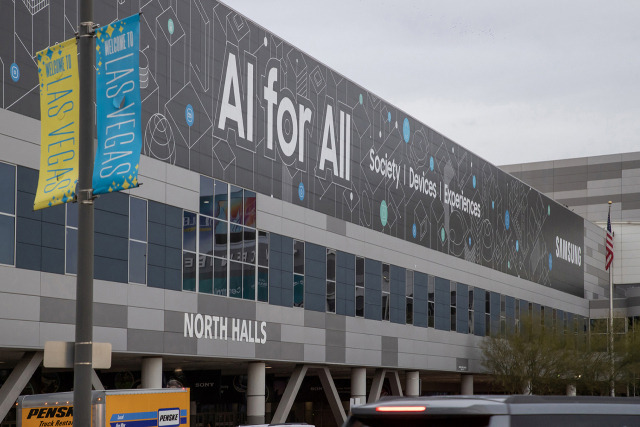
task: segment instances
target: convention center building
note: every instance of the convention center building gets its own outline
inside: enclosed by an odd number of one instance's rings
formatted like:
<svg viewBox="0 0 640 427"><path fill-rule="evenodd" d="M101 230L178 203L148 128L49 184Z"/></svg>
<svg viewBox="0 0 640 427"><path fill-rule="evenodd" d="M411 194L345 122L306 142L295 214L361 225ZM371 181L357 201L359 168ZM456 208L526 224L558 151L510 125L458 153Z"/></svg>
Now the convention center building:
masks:
<svg viewBox="0 0 640 427"><path fill-rule="evenodd" d="M112 345L111 368L95 370L94 387L107 389L173 387L190 387L192 426L233 426L241 423L303 421L319 426L340 424L351 406L389 394L424 395L495 393L484 370L480 345L487 336L514 330L524 315L535 314L558 327L584 331L594 313L604 318L609 285L605 262L602 193L598 193L598 215L587 216L566 198L590 200L588 188L540 187L518 168L503 171L216 0L168 1L95 0L95 20L102 26L141 11L139 76L142 102L142 158L139 165L139 188L103 195L95 199L93 341ZM4 2L0 23L0 367L0 426L16 424L9 411L19 394L70 390L74 384L72 370L43 367L45 342L74 341L78 230L77 202L33 210L40 169L40 99L36 53L74 36L78 25L77 2L24 1ZM627 163L621 161L613 179L624 180ZM600 178L584 164L588 187ZM613 210L625 213L626 194ZM578 191L580 196L558 197L565 191Z"/></svg>

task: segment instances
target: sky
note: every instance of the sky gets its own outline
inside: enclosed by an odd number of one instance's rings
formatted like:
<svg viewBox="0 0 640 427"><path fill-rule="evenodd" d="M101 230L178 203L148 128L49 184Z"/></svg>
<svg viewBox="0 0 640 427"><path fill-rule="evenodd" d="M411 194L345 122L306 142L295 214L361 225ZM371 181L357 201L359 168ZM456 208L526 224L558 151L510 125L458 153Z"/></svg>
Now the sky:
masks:
<svg viewBox="0 0 640 427"><path fill-rule="evenodd" d="M626 0L548 0L526 1L500 0L222 0L228 5L270 31L444 135L493 164L500 165L640 151L640 1Z"/></svg>

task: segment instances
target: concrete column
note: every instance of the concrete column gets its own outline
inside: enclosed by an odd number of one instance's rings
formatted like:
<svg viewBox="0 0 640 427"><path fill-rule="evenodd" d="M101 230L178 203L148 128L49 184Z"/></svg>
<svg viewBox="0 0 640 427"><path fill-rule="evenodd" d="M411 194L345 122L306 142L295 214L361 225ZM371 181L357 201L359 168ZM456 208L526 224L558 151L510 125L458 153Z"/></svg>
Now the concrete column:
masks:
<svg viewBox="0 0 640 427"><path fill-rule="evenodd" d="M473 395L473 375L469 374L463 374L461 377L461 394L464 395Z"/></svg>
<svg viewBox="0 0 640 427"><path fill-rule="evenodd" d="M420 392L419 388L420 384L419 371L410 371L406 373L406 378L405 393L407 397L415 397L419 396Z"/></svg>
<svg viewBox="0 0 640 427"><path fill-rule="evenodd" d="M576 388L575 384L568 384L566 388L566 395L569 396L576 396Z"/></svg>
<svg viewBox="0 0 640 427"><path fill-rule="evenodd" d="M142 358L141 381L142 388L147 389L153 389L162 388L162 357L147 357L149 358Z"/></svg>
<svg viewBox="0 0 640 427"><path fill-rule="evenodd" d="M251 362L248 367L247 401L247 424L265 424L265 362Z"/></svg>
<svg viewBox="0 0 640 427"><path fill-rule="evenodd" d="M366 403L366 368L351 368L351 399L355 399L356 405L361 405Z"/></svg>

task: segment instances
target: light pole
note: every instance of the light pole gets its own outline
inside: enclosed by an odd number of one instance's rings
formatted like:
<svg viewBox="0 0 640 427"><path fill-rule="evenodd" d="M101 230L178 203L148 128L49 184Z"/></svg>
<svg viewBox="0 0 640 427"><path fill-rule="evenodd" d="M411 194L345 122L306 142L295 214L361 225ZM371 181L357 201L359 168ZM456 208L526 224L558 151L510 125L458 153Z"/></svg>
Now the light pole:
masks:
<svg viewBox="0 0 640 427"><path fill-rule="evenodd" d="M75 427L91 427L92 358L93 336L93 309L94 241L94 209L92 191L92 179L94 156L94 117L93 96L95 92L95 75L94 71L95 55L95 48L93 14L93 0L80 0L79 7L80 24L78 32L78 48L79 56L78 63L80 87L79 138L79 170L77 190L78 214L78 245L76 299L76 313L74 363L74 411L73 422Z"/></svg>

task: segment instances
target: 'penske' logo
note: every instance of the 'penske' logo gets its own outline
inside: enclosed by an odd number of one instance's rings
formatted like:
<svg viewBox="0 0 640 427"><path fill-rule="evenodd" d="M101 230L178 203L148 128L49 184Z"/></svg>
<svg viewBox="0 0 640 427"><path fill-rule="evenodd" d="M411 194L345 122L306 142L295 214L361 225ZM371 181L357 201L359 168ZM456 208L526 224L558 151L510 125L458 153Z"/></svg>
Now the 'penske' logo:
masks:
<svg viewBox="0 0 640 427"><path fill-rule="evenodd" d="M35 408L29 409L29 412L26 419L36 418L40 419L49 418L64 418L73 416L73 406L61 406L59 407L51 407Z"/></svg>
<svg viewBox="0 0 640 427"><path fill-rule="evenodd" d="M158 409L158 427L175 426L180 426L180 408L170 408L168 409Z"/></svg>

